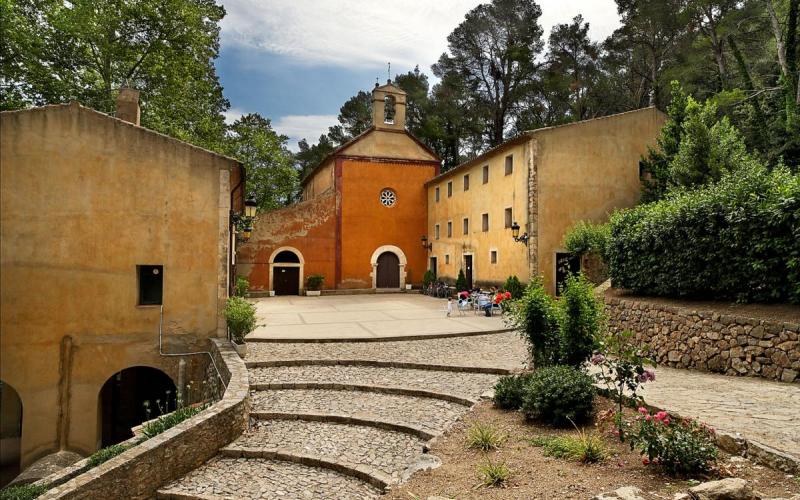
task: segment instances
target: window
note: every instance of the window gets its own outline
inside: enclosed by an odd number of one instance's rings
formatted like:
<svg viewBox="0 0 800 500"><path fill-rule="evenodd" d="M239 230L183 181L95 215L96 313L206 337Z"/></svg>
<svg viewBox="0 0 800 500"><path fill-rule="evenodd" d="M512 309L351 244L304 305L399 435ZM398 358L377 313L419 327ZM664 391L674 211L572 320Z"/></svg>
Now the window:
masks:
<svg viewBox="0 0 800 500"><path fill-rule="evenodd" d="M513 215L512 208L506 208L504 212L504 216L505 218L504 222L505 224L505 228L509 228L512 226L513 222Z"/></svg>
<svg viewBox="0 0 800 500"><path fill-rule="evenodd" d="M469 175L464 175L463 178L463 190L468 192L470 184L469 183L470 180Z"/></svg>
<svg viewBox="0 0 800 500"><path fill-rule="evenodd" d="M509 155L505 157L505 175L509 175L513 173L513 155Z"/></svg>
<svg viewBox="0 0 800 500"><path fill-rule="evenodd" d="M486 233L489 229L489 217L488 213L484 213L483 215L482 213L482 231Z"/></svg>
<svg viewBox="0 0 800 500"><path fill-rule="evenodd" d="M488 183L489 179L489 165L484 165L482 171L482 180L483 184L484 184Z"/></svg>
<svg viewBox="0 0 800 500"><path fill-rule="evenodd" d="M440 228L439 224L436 224L434 228L434 237L437 241L440 237Z"/></svg>
<svg viewBox="0 0 800 500"><path fill-rule="evenodd" d="M394 206L396 202L396 194L393 190L389 189L385 189L381 191L379 199L381 204L385 207L389 208Z"/></svg>
<svg viewBox="0 0 800 500"><path fill-rule="evenodd" d="M448 265L449 265L450 261L450 256L451 255L447 254L445 256L445 264Z"/></svg>
<svg viewBox="0 0 800 500"><path fill-rule="evenodd" d="M447 184L447 194L448 198L452 196L453 190L452 181L449 181Z"/></svg>
<svg viewBox="0 0 800 500"><path fill-rule="evenodd" d="M468 235L469 231L469 220L468 218L464 218L463 221L463 233L464 235Z"/></svg>
<svg viewBox="0 0 800 500"><path fill-rule="evenodd" d="M491 264L496 264L497 262L497 250L491 250L490 253L490 260Z"/></svg>
<svg viewBox="0 0 800 500"><path fill-rule="evenodd" d="M138 285L139 290L138 297L138 305L161 305L163 293L163 265L137 265Z"/></svg>
<svg viewBox="0 0 800 500"><path fill-rule="evenodd" d="M435 202L439 202L440 198L440 188L437 186L435 189Z"/></svg>
<svg viewBox="0 0 800 500"><path fill-rule="evenodd" d="M452 221L448 221L447 224L447 237L450 238L452 237Z"/></svg>

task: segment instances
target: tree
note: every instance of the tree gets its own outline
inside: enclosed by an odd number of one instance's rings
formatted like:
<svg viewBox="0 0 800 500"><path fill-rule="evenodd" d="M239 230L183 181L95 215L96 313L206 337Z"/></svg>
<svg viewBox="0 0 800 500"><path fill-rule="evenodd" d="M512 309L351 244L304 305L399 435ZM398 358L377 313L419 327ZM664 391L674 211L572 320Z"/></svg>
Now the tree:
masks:
<svg viewBox="0 0 800 500"><path fill-rule="evenodd" d="M370 93L365 91L359 91L356 95L347 100L340 109L338 120L339 124L329 128L328 136L332 143L338 146L343 144L368 129L372 124L372 98Z"/></svg>
<svg viewBox="0 0 800 500"><path fill-rule="evenodd" d="M297 168L299 172L300 179L304 178L331 153L335 150L335 147L326 134L321 134L316 145L310 146L305 138L299 141L298 146L299 150L294 156Z"/></svg>
<svg viewBox="0 0 800 500"><path fill-rule="evenodd" d="M107 113L114 112L116 93L121 86L128 85L141 90L142 124L147 127L214 150L222 150L225 130L223 112L230 106L223 96L213 63L219 51L219 23L226 11L212 0L139 0L128 2L113 0L76 0L69 2L54 0L3 0L2 5L3 23L1 64L3 92L0 103L3 109L67 102L73 100Z"/></svg>
<svg viewBox="0 0 800 500"><path fill-rule="evenodd" d="M434 74L441 79L447 74L450 78L460 77L468 90L476 108L482 110L487 146L492 147L503 142L505 132L524 96L534 82L535 76L540 66L536 59L543 49L542 29L538 22L542 10L533 0L492 0L491 4L481 4L467 13L464 20L448 37L448 53L444 53L433 67Z"/></svg>
<svg viewBox="0 0 800 500"><path fill-rule="evenodd" d="M244 165L247 172L247 192L254 196L261 210L270 210L287 205L293 201L298 188L298 172L293 163L293 156L286 146L289 137L277 134L272 128L270 121L258 114L247 114L235 121L230 128L231 133L226 144L228 154L240 160Z"/></svg>

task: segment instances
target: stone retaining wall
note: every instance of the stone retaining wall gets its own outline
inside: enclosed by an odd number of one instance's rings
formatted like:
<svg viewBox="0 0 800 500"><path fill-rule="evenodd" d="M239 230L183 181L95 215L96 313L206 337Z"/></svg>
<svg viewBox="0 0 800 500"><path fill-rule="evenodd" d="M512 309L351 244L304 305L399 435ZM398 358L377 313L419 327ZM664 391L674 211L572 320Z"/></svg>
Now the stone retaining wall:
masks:
<svg viewBox="0 0 800 500"><path fill-rule="evenodd" d="M211 354L226 387L222 399L196 416L158 435L139 444L108 461L75 477L69 476L86 468L86 459L65 470L40 481L49 484L60 484L39 498L44 499L105 499L118 498L141 499L152 498L158 487L185 474L217 454L218 450L238 437L248 427L249 403L249 381L245 364L228 341L212 339Z"/></svg>
<svg viewBox="0 0 800 500"><path fill-rule="evenodd" d="M621 297L606 295L605 299L610 327L617 330L629 330L633 332L637 341L653 348L658 364L681 368L687 368L733 375L754 376L786 382L800 383L800 324L722 314L713 310L696 310L658 302L649 298L645 301L630 297Z"/></svg>

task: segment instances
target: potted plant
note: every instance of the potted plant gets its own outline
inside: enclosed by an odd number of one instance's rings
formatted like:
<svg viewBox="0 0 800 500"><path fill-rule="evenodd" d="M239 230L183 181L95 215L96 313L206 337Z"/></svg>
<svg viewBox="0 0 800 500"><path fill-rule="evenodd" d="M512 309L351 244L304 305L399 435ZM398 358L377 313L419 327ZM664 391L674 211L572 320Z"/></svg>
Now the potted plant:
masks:
<svg viewBox="0 0 800 500"><path fill-rule="evenodd" d="M244 358L247 352L245 340L245 336L254 330L256 326L255 311L255 306L243 298L235 296L228 298L225 309L225 316L228 329L231 340L235 349L240 356Z"/></svg>
<svg viewBox="0 0 800 500"><path fill-rule="evenodd" d="M323 275L318 274L314 274L309 276L306 281L305 292L306 296L321 296L321 289L325 279Z"/></svg>

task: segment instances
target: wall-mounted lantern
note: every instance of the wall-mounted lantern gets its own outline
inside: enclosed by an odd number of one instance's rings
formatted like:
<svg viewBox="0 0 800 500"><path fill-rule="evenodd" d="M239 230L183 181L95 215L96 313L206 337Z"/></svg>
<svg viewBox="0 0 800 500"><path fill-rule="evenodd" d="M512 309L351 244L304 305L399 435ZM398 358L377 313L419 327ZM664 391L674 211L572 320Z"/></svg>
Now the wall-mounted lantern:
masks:
<svg viewBox="0 0 800 500"><path fill-rule="evenodd" d="M428 239L426 235L421 236L421 241L422 247L429 251L433 250L432 249L432 243L428 243Z"/></svg>
<svg viewBox="0 0 800 500"><path fill-rule="evenodd" d="M252 227L248 225L241 229L241 236L242 240L247 241L249 240L252 234Z"/></svg>
<svg viewBox="0 0 800 500"><path fill-rule="evenodd" d="M514 241L524 243L527 247L529 237L526 231L521 237L519 233L520 231L520 227L518 223L514 221L511 226L512 234Z"/></svg>
<svg viewBox="0 0 800 500"><path fill-rule="evenodd" d="M244 205L245 205L244 209L244 213L245 217L251 218L255 217L257 208L257 203L254 197L252 195L246 199Z"/></svg>

